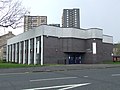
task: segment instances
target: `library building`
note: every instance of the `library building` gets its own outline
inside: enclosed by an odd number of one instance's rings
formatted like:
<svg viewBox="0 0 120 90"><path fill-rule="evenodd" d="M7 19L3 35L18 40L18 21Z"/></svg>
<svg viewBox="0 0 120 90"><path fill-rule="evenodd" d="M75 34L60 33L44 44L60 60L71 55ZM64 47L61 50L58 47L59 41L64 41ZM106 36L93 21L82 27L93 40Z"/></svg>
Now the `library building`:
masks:
<svg viewBox="0 0 120 90"><path fill-rule="evenodd" d="M7 41L7 62L12 62L20 64L42 64L40 65L49 64L89 64L100 63L107 60L112 60L112 56L111 56L113 49L113 37L108 35L104 35L103 32L103 30L98 28L81 29L73 28L66 28L51 26L46 25L42 25L38 27L25 32L16 36L12 38Z"/></svg>

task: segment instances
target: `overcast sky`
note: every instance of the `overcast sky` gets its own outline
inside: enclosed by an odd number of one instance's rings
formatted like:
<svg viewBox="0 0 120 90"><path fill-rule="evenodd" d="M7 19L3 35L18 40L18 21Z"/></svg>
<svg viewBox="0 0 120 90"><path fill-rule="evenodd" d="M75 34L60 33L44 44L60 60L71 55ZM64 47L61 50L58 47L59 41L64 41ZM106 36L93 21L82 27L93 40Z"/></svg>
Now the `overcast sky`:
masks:
<svg viewBox="0 0 120 90"><path fill-rule="evenodd" d="M103 29L103 33L108 35L112 35L114 38L114 42L120 42L120 0L21 0L23 1L23 5L30 10L30 15L36 15L43 16L47 16L48 20L48 24L51 23L60 23L60 25L62 20L61 20L63 9L67 9L78 8L80 9L80 24L81 28L99 28ZM19 31L15 30L12 31L16 34L23 32L22 31L24 30Z"/></svg>

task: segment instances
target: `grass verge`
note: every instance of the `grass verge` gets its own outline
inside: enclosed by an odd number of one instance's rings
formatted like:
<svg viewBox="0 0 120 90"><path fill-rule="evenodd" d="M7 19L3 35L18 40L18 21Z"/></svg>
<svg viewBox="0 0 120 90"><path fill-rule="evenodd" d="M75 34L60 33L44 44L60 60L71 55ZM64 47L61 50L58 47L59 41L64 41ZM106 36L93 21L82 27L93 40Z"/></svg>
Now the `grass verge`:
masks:
<svg viewBox="0 0 120 90"><path fill-rule="evenodd" d="M106 61L102 63L105 64L120 64L120 61L112 62L114 61Z"/></svg>
<svg viewBox="0 0 120 90"><path fill-rule="evenodd" d="M47 64L43 65L37 64L38 65L29 64L31 65L26 64L22 64L12 63L8 63L0 60L0 68L16 68L29 67L36 67L49 66L56 66L65 65L63 64Z"/></svg>
<svg viewBox="0 0 120 90"><path fill-rule="evenodd" d="M13 63L1 62L0 60L0 68L16 68L29 67L37 67L42 65L38 64L40 65L36 65L30 64L31 65L23 64L19 64Z"/></svg>

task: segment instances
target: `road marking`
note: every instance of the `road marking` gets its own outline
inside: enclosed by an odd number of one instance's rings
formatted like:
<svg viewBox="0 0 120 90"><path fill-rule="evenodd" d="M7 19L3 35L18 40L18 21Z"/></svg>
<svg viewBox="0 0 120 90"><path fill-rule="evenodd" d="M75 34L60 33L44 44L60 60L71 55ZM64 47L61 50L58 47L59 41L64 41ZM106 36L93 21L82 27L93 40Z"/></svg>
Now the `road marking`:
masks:
<svg viewBox="0 0 120 90"><path fill-rule="evenodd" d="M89 76L82 76L86 78Z"/></svg>
<svg viewBox="0 0 120 90"><path fill-rule="evenodd" d="M47 89L51 89L64 90L70 89L78 87L85 86L90 84L92 83L85 83L81 84L77 84L65 85L57 86L45 87L38 88L26 89L22 89L25 90L40 90ZM57 89L57 88L61 88L62 89Z"/></svg>
<svg viewBox="0 0 120 90"><path fill-rule="evenodd" d="M78 77L63 77L61 78L55 78L43 79L31 80L30 81L30 82L43 81L55 80L68 79L74 79Z"/></svg>
<svg viewBox="0 0 120 90"><path fill-rule="evenodd" d="M120 76L120 74L112 74L113 78L115 76Z"/></svg>

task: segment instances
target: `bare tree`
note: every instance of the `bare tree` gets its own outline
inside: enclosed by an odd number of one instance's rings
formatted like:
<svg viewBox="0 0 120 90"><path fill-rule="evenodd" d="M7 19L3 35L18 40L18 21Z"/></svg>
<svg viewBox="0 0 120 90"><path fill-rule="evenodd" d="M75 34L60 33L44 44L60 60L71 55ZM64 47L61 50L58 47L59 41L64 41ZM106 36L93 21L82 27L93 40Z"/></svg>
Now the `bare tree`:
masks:
<svg viewBox="0 0 120 90"><path fill-rule="evenodd" d="M120 43L116 43L118 44L115 44L116 51L116 55L120 55Z"/></svg>
<svg viewBox="0 0 120 90"><path fill-rule="evenodd" d="M0 27L12 27L14 29L18 27L19 27L20 23L21 23L22 19L24 16L24 15L28 13L28 12L22 5L20 1L16 0L0 0Z"/></svg>

